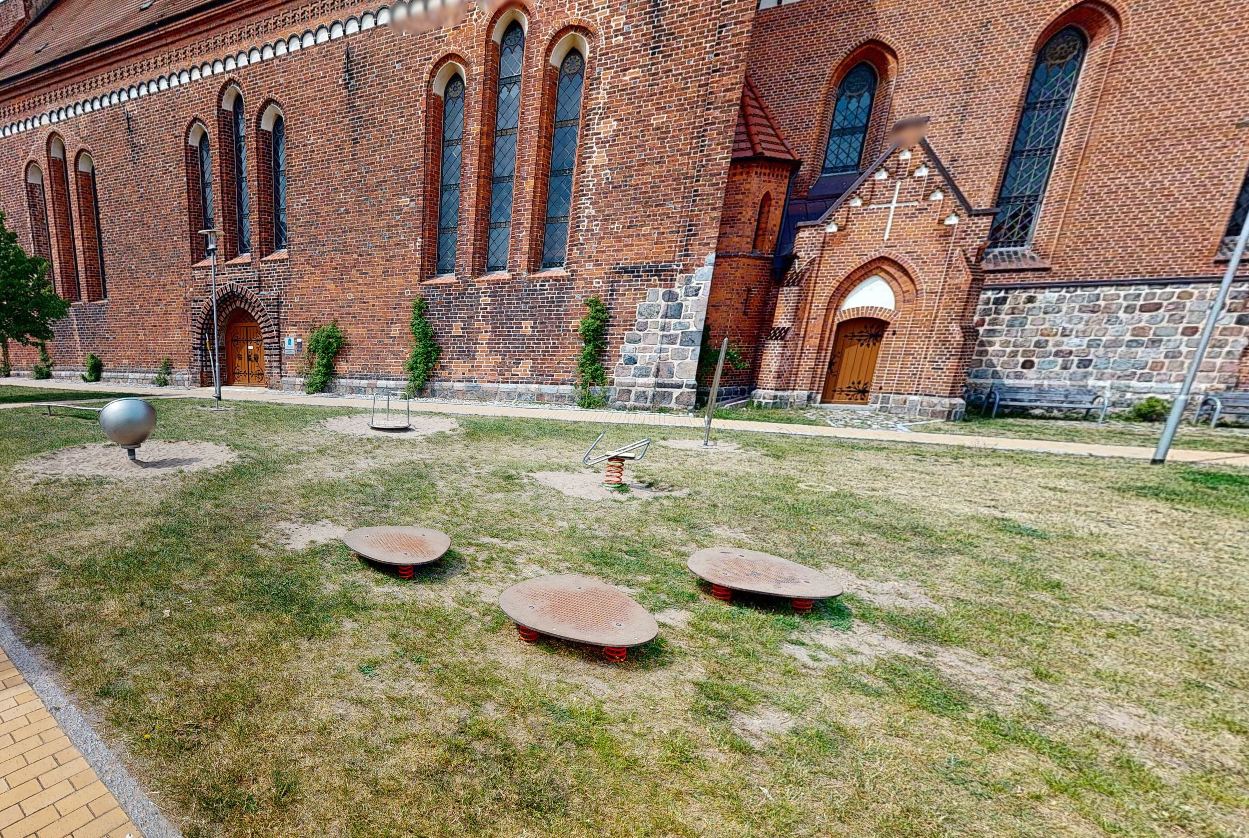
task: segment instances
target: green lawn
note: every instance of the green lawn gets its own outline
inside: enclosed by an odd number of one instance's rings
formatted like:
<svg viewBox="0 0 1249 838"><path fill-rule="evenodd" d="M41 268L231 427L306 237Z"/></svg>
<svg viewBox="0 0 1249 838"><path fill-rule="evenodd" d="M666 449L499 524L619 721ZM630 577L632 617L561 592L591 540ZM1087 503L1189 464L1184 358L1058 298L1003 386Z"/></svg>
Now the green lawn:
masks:
<svg viewBox="0 0 1249 838"><path fill-rule="evenodd" d="M71 390L13 385L0 385L0 404L19 403L41 401L68 401L119 398L130 394L96 390L92 389Z"/></svg>
<svg viewBox="0 0 1249 838"><path fill-rule="evenodd" d="M924 424L914 427L916 431L941 433L1009 437L1152 447L1156 445L1163 429L1162 423L1137 423L1115 420L1104 422L1025 418L1007 418L989 419L974 417L966 421ZM1241 453L1249 453L1249 428L1225 427L1210 429L1208 425L1195 426L1187 422L1181 426L1173 447Z"/></svg>
<svg viewBox="0 0 1249 838"><path fill-rule="evenodd" d="M28 641L40 645L84 706L185 836L718 836L1238 836L1249 816L1249 472L1088 459L723 433L739 450L710 454L655 445L635 469L643 481L689 494L593 502L569 498L527 476L536 471L573 470L599 426L461 417L459 431L411 440L344 437L325 430L323 420L345 411L243 403L225 414L183 399L159 403L158 439L210 441L235 447L241 458L219 470L148 481L29 481L12 467L37 453L101 440L93 423L15 408L0 413L0 594ZM522 578L560 571L590 572L624 588L663 620L659 639L616 666L590 650L550 641L524 645L496 606L499 591ZM804 617L771 602L720 603L692 580L683 563L691 551L720 543L760 549L857 576L850 593ZM279 524L324 521L346 527L417 522L452 534L452 553L407 584L364 565L337 542L287 550ZM633 441L637 429L610 428L605 445Z"/></svg>

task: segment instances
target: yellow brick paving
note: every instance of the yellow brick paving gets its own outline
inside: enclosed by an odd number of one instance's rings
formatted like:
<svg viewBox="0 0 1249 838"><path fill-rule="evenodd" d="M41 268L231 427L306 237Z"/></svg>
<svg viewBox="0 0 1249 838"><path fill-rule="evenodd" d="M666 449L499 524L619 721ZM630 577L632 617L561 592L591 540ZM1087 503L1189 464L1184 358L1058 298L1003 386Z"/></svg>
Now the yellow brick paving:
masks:
<svg viewBox="0 0 1249 838"><path fill-rule="evenodd" d="M0 838L142 838L140 833L77 748L71 742L6 654L0 649Z"/></svg>

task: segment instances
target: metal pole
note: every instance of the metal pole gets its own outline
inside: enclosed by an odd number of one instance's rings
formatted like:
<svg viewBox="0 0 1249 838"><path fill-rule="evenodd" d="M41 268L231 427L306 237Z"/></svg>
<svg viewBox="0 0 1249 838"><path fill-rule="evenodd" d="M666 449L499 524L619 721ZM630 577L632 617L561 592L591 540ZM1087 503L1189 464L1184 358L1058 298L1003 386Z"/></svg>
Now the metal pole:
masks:
<svg viewBox="0 0 1249 838"><path fill-rule="evenodd" d="M1249 240L1249 215L1247 215L1234 248L1216 298L1207 315L1196 353L1190 364L1179 393L1175 400L1166 424L1151 462L1155 464L1164 464L1170 448L1191 396L1193 387L1219 318L1224 313L1229 295Z"/></svg>
<svg viewBox="0 0 1249 838"><path fill-rule="evenodd" d="M711 447L709 439L720 379L729 341L726 336L722 343L709 394L705 420L705 434L703 448Z"/></svg>
<svg viewBox="0 0 1249 838"><path fill-rule="evenodd" d="M210 277L212 301L213 333L212 361L214 381L214 398L219 408L222 397L219 356L219 333L217 295L215 276L217 246L216 241L217 236L221 231L214 228L199 231L207 237L206 250L210 260Z"/></svg>

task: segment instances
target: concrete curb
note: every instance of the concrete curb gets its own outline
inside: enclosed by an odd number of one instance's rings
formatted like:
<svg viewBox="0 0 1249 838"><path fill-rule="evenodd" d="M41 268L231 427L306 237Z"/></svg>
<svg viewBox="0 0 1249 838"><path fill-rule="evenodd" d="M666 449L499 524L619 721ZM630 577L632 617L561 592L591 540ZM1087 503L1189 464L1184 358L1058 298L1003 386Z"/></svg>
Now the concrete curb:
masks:
<svg viewBox="0 0 1249 838"><path fill-rule="evenodd" d="M79 751L145 838L182 838L180 831L167 820L142 790L117 757L100 738L76 706L72 703L40 660L16 635L9 626L9 615L0 609L0 646L62 729L70 741Z"/></svg>

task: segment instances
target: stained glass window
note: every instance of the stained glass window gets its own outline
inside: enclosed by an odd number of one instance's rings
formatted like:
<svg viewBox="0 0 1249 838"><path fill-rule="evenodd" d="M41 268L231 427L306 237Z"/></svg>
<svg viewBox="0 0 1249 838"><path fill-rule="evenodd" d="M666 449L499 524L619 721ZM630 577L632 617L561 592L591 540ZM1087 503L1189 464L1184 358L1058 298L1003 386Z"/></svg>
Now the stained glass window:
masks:
<svg viewBox="0 0 1249 838"><path fill-rule="evenodd" d="M447 83L444 90L443 111L439 222L437 257L437 273L442 274L454 273L455 269L459 212L465 101L465 88L463 79L456 73Z"/></svg>
<svg viewBox="0 0 1249 838"><path fill-rule="evenodd" d="M241 95L236 95L233 104L234 164L237 234L237 253L242 254L250 252L250 226L249 203L246 169L246 129L243 100Z"/></svg>
<svg viewBox="0 0 1249 838"><path fill-rule="evenodd" d="M998 210L990 235L990 246L997 248L1025 247L1030 244L1061 139L1087 48L1087 39L1082 30L1068 26L1052 37L1038 52L998 199Z"/></svg>
<svg viewBox="0 0 1249 838"><path fill-rule="evenodd" d="M198 145L201 212L204 229L214 229L214 207L211 174L211 154L209 140L206 132L201 135Z"/></svg>
<svg viewBox="0 0 1249 838"><path fill-rule="evenodd" d="M560 267L565 264L574 175L584 80L584 59L580 52L574 49L569 51L561 64L558 81L550 163L542 268Z"/></svg>
<svg viewBox="0 0 1249 838"><path fill-rule="evenodd" d="M1240 234L1246 219L1249 214L1249 171L1244 178L1225 233L1226 244L1224 248L1229 255L1236 239Z"/></svg>
<svg viewBox="0 0 1249 838"><path fill-rule="evenodd" d="M282 250L287 248L287 193L286 148L284 119L280 114L275 117L272 129L272 194L274 250Z"/></svg>
<svg viewBox="0 0 1249 838"><path fill-rule="evenodd" d="M855 66L843 79L838 88L822 173L826 175L859 171L878 81L876 71L869 63L864 62Z"/></svg>
<svg viewBox="0 0 1249 838"><path fill-rule="evenodd" d="M487 271L506 271L508 260L516 158L522 64L524 43L524 32L519 22L512 22L505 32L500 47L491 197L487 261Z"/></svg>

